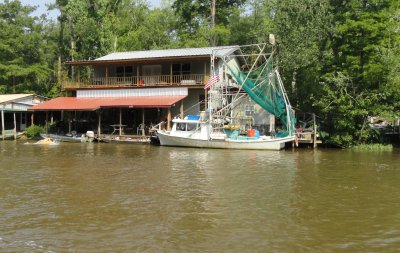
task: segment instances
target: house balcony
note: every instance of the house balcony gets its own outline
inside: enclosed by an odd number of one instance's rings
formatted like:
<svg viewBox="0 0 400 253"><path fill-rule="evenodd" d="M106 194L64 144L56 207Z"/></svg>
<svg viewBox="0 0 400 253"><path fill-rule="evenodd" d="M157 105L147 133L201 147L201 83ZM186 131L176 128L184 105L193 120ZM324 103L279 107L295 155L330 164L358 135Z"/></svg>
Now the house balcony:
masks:
<svg viewBox="0 0 400 253"><path fill-rule="evenodd" d="M80 78L68 80L63 80L63 90L70 90L90 88L95 89L107 88L146 87L154 87L177 86L203 86L207 83L209 76L202 74L183 74L179 75L162 75L142 76L120 77L102 77L84 78Z"/></svg>

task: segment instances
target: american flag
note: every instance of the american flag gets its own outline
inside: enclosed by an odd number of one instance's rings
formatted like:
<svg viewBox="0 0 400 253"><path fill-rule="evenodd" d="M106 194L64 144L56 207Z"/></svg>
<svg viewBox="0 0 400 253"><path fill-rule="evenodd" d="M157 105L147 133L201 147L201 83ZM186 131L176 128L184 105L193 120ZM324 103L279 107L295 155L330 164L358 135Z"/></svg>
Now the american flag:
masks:
<svg viewBox="0 0 400 253"><path fill-rule="evenodd" d="M218 82L219 82L219 76L217 72L216 75L215 73L212 77L211 75L210 78L204 87L205 91L206 90L210 88L215 84Z"/></svg>

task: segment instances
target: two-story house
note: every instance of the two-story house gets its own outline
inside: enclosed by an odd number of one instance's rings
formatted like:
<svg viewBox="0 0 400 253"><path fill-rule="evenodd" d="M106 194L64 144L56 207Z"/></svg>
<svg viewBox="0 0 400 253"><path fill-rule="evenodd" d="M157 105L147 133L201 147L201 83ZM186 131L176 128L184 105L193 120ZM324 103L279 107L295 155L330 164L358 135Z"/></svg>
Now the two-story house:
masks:
<svg viewBox="0 0 400 253"><path fill-rule="evenodd" d="M204 87L210 76L212 62L218 68L218 55L225 56L233 53L238 47L212 47L123 52L112 53L94 60L78 61L69 61L64 63L68 68L69 78L63 81L62 89L71 96L56 98L32 108L33 111L43 111L50 112L53 121L54 116L60 121L68 122L68 131L75 127L82 132L86 130L96 130L100 133L138 134L145 135L150 126L163 121L167 121L166 127L170 128L171 118L183 114L197 114L205 109L205 103L206 93ZM211 59L213 54L217 59Z"/></svg>

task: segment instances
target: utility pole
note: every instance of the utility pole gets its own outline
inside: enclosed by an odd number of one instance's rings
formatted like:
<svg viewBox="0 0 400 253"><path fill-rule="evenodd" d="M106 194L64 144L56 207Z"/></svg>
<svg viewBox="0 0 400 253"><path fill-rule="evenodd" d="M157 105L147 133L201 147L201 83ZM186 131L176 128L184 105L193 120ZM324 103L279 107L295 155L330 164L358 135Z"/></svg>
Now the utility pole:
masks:
<svg viewBox="0 0 400 253"><path fill-rule="evenodd" d="M211 46L215 46L216 42L216 35L214 33L215 21L216 5L216 0L211 0L211 19L210 28L212 31L212 33L210 41Z"/></svg>

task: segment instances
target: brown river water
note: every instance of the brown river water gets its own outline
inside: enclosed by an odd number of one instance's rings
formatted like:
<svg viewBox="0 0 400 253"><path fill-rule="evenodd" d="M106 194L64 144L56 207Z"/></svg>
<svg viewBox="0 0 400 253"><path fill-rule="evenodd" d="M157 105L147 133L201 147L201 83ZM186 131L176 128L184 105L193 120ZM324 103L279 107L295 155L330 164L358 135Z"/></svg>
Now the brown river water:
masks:
<svg viewBox="0 0 400 253"><path fill-rule="evenodd" d="M367 152L343 150L311 149L277 151L244 151L174 148L145 145L131 145L92 143L61 143L57 146L43 146L11 141L0 142L0 252L400 252L400 153L398 149L388 152Z"/></svg>

